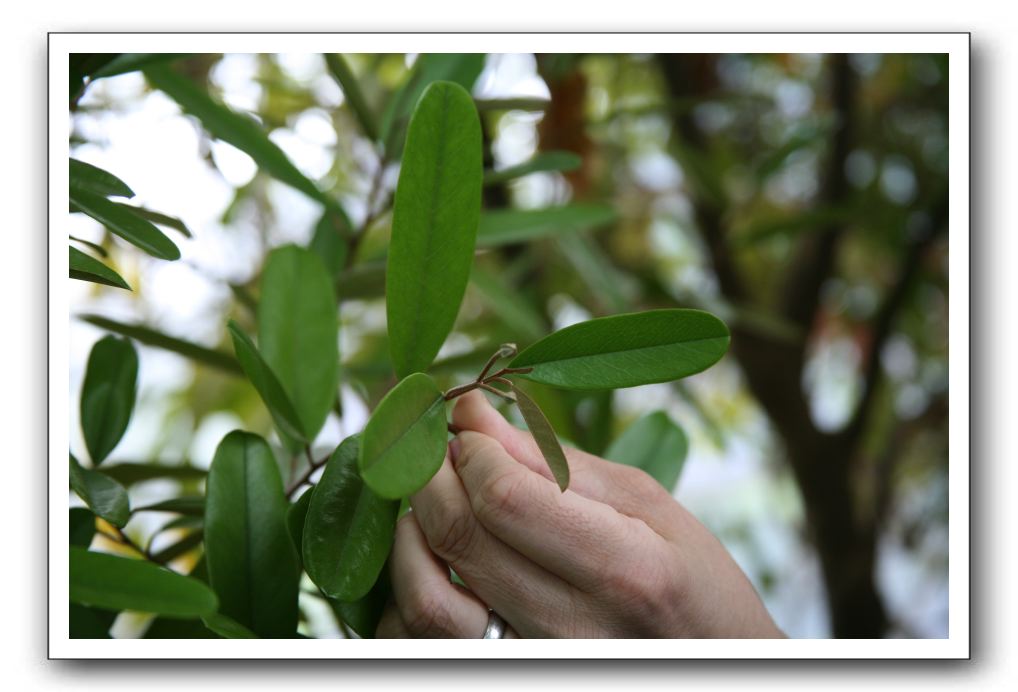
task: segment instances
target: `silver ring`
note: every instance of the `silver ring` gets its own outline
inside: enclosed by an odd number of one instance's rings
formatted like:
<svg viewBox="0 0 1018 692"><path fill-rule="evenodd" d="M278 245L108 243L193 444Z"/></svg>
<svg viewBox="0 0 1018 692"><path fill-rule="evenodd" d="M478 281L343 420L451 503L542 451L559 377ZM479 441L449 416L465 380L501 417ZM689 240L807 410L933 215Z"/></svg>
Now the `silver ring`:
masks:
<svg viewBox="0 0 1018 692"><path fill-rule="evenodd" d="M499 639L504 638L506 627L506 623L502 617L497 614L494 610L489 610L489 615L487 625L484 633L481 639Z"/></svg>

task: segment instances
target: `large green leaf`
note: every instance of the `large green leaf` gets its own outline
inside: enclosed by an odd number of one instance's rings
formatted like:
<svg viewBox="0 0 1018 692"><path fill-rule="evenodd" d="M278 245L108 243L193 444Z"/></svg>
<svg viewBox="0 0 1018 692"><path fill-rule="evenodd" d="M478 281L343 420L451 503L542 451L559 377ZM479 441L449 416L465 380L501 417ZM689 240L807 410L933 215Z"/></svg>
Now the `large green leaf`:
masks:
<svg viewBox="0 0 1018 692"><path fill-rule="evenodd" d="M178 260L181 252L171 240L150 222L134 213L130 207L113 202L93 192L72 187L70 191L70 200L79 210L102 224L114 233L153 256L165 260Z"/></svg>
<svg viewBox="0 0 1018 692"><path fill-rule="evenodd" d="M716 317L703 311L686 309L665 309L605 317L579 323L553 333L522 351L509 365L514 368L531 368L530 372L519 376L539 382L565 388L582 390L613 389L674 380L703 371L718 361L726 352L730 339L728 328Z"/></svg>
<svg viewBox="0 0 1018 692"><path fill-rule="evenodd" d="M570 473L566 456L550 423L536 402L517 386L513 383L512 388L515 395L517 404L529 430L534 438L561 491L566 492L570 479Z"/></svg>
<svg viewBox="0 0 1018 692"><path fill-rule="evenodd" d="M130 286L118 273L101 262L73 247L69 247L69 278L76 279L131 290Z"/></svg>
<svg viewBox="0 0 1018 692"><path fill-rule="evenodd" d="M470 273L480 209L482 170L480 121L470 96L461 86L446 82L435 82L424 92L412 116L395 198L386 277L387 318L391 353L397 374L403 376L426 369L440 349L455 320Z"/></svg>
<svg viewBox="0 0 1018 692"><path fill-rule="evenodd" d="M242 368L266 405L275 423L283 434L297 440L306 440L300 419L293 404L278 379L247 335L231 320L228 326L234 345L237 356Z"/></svg>
<svg viewBox="0 0 1018 692"><path fill-rule="evenodd" d="M290 245L274 250L269 254L262 277L261 298L258 305L259 351L278 379L293 405L306 437L313 439L322 426L336 398L339 370L337 305L332 283L320 259L308 249Z"/></svg>
<svg viewBox="0 0 1018 692"><path fill-rule="evenodd" d="M112 173L93 165L70 157L69 162L69 184L71 189L76 189L94 193L103 196L117 196L131 198L135 194L129 186Z"/></svg>
<svg viewBox="0 0 1018 692"><path fill-rule="evenodd" d="M322 215L315 227L315 231L307 249L317 254L334 282L341 274L346 264L348 250L348 246L340 230L334 224L331 217L327 213Z"/></svg>
<svg viewBox="0 0 1018 692"><path fill-rule="evenodd" d="M88 548L96 532L95 521L95 515L88 509L80 507L74 507L69 510L69 541L70 545Z"/></svg>
<svg viewBox="0 0 1018 692"><path fill-rule="evenodd" d="M135 401L138 360L134 347L129 340L106 336L98 341L92 348L88 361L80 399L80 416L83 435L93 464L98 466L117 445L128 426Z"/></svg>
<svg viewBox="0 0 1018 692"><path fill-rule="evenodd" d="M75 603L114 610L132 610L178 618L191 618L214 613L218 605L216 596L207 586L196 580L159 567L149 562L89 551L72 545L69 560L70 600Z"/></svg>
<svg viewBox="0 0 1018 692"><path fill-rule="evenodd" d="M423 373L416 373L404 379L385 396L376 408L364 429L359 457L359 467L365 483L379 496L389 499L396 499L412 494L424 486L441 466L446 447L447 427L443 394L431 378Z"/></svg>
<svg viewBox="0 0 1018 692"><path fill-rule="evenodd" d="M368 593L362 597L353 601L347 602L329 598L328 603L332 607L334 614L359 636L365 639L373 639L385 608L391 597L391 582L387 563L382 569L377 580Z"/></svg>
<svg viewBox="0 0 1018 692"><path fill-rule="evenodd" d="M481 214L477 237L477 246L482 247L490 247L513 243L526 242L548 236L591 229L609 224L615 220L616 214L610 206L597 204L579 203L564 206L525 210L511 209L488 211Z"/></svg>
<svg viewBox="0 0 1018 692"><path fill-rule="evenodd" d="M359 436L351 436L339 445L328 462L312 497L303 532L303 555L305 569L312 580L326 595L344 601L354 601L366 595L377 580L392 546L399 501L380 498L365 485L358 472Z"/></svg>
<svg viewBox="0 0 1018 692"><path fill-rule="evenodd" d="M653 477L670 492L674 490L683 466L688 450L688 440L683 430L673 422L664 411L655 411L639 419L629 426L609 447L603 456L608 460L642 469Z"/></svg>
<svg viewBox="0 0 1018 692"><path fill-rule="evenodd" d="M215 349L210 349L188 341L167 335L144 325L125 323L94 314L82 314L79 319L105 330L129 337L141 343L173 352L203 364L214 367L232 374L241 375L243 371L238 362L232 355Z"/></svg>
<svg viewBox="0 0 1018 692"><path fill-rule="evenodd" d="M115 611L92 608L69 602L69 637L73 639L110 639L109 630L117 616Z"/></svg>
<svg viewBox="0 0 1018 692"><path fill-rule="evenodd" d="M286 524L287 505L277 463L267 443L257 435L235 430L226 436L217 449L209 472L205 516L205 551L210 583L220 600L220 611L261 637L272 638L292 637L296 630L299 571L296 554Z"/></svg>
<svg viewBox="0 0 1018 692"><path fill-rule="evenodd" d="M73 455L69 455L70 486L95 514L117 527L124 527L130 518L129 498L125 489L120 484L98 471L82 467Z"/></svg>
<svg viewBox="0 0 1018 692"><path fill-rule="evenodd" d="M236 147L251 156L260 169L280 181L315 199L340 216L344 224L349 228L349 221L338 203L319 189L316 185L295 167L285 154L268 136L262 127L250 117L238 113L215 101L204 91L187 78L164 65L154 65L146 68L144 72L149 82L172 98L185 112L198 118L204 127L211 135Z"/></svg>
<svg viewBox="0 0 1018 692"><path fill-rule="evenodd" d="M582 158L573 152L565 151L550 151L538 153L528 161L501 170L485 172L484 185L495 185L527 175L538 172L569 171L577 169L582 163Z"/></svg>

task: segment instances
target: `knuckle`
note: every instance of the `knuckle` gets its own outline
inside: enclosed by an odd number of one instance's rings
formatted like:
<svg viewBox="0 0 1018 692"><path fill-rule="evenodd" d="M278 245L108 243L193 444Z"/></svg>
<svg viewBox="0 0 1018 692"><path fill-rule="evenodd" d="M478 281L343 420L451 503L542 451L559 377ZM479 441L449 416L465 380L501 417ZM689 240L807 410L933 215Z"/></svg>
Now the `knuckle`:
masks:
<svg viewBox="0 0 1018 692"><path fill-rule="evenodd" d="M651 500L658 500L664 497L670 500L670 494L649 474L643 470L635 467L620 465L617 471L617 479L619 484L635 496Z"/></svg>
<svg viewBox="0 0 1018 692"><path fill-rule="evenodd" d="M518 517L524 509L527 492L527 477L518 471L514 470L496 475L482 484L475 499L475 509L480 517L496 521L502 521L508 518Z"/></svg>
<svg viewBox="0 0 1018 692"><path fill-rule="evenodd" d="M433 551L449 563L459 563L468 556L475 541L476 525L473 516L468 512L461 511L446 504L440 511L441 515L436 522L430 542Z"/></svg>
<svg viewBox="0 0 1018 692"><path fill-rule="evenodd" d="M452 634L452 617L446 599L434 590L423 586L412 592L406 602L402 604L401 615L408 631L412 636L426 638L436 638L448 636Z"/></svg>
<svg viewBox="0 0 1018 692"><path fill-rule="evenodd" d="M672 572L670 565L657 551L643 551L636 555L631 554L622 559L618 559L606 564L602 586L608 599L616 604L619 612L626 613L634 622L653 622L660 613L668 609L673 605Z"/></svg>

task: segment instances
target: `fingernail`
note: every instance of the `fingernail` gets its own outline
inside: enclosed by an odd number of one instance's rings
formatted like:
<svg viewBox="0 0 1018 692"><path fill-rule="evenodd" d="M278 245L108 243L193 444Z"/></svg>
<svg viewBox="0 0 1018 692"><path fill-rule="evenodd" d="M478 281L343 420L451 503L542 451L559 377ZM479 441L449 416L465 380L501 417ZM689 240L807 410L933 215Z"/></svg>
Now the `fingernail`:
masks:
<svg viewBox="0 0 1018 692"><path fill-rule="evenodd" d="M455 462L459 455L461 443L458 436L452 439L449 444L449 453L451 461Z"/></svg>

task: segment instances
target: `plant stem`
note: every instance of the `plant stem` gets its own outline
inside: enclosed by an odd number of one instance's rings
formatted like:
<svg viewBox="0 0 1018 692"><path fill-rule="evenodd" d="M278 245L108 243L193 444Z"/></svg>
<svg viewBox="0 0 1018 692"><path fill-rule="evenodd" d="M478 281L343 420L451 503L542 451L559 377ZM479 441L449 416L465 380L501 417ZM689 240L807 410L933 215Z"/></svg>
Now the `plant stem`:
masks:
<svg viewBox="0 0 1018 692"><path fill-rule="evenodd" d="M328 457L316 462L311 455L310 448L306 449L307 457L309 461L309 465L306 471L298 478L297 478L285 492L285 496L288 500L291 499L296 490L300 488L303 484L307 483L312 475L328 461Z"/></svg>

